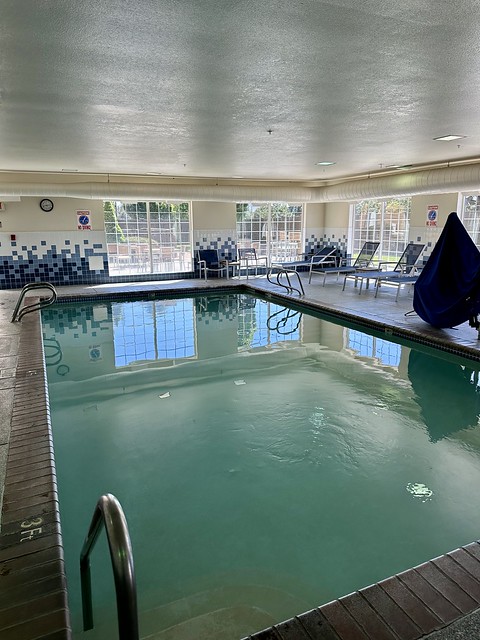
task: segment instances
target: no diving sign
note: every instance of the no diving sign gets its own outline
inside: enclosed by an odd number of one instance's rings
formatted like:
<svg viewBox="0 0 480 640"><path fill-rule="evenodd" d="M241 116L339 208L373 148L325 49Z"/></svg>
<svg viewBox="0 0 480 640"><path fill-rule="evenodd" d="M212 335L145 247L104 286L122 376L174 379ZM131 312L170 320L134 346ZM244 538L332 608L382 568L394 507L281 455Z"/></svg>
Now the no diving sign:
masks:
<svg viewBox="0 0 480 640"><path fill-rule="evenodd" d="M436 227L437 225L438 207L438 205L429 205L427 209L427 215L426 226Z"/></svg>
<svg viewBox="0 0 480 640"><path fill-rule="evenodd" d="M91 221L91 212L88 210L77 210L77 230L92 230Z"/></svg>

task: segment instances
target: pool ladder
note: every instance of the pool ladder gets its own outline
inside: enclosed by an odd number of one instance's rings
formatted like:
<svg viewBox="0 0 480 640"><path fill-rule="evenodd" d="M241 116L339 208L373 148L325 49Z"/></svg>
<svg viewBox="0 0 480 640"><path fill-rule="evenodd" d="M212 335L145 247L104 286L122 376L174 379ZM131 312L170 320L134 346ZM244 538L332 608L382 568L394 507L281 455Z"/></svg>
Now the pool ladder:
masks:
<svg viewBox="0 0 480 640"><path fill-rule="evenodd" d="M90 554L104 525L109 547L115 584L119 640L139 640L137 599L132 548L126 520L122 507L116 497L111 494L105 494L98 500L91 523L80 554L80 567L84 632L93 629L93 617L90 566Z"/></svg>
<svg viewBox="0 0 480 640"><path fill-rule="evenodd" d="M55 288L51 283L45 282L36 282L32 283L29 283L24 286L21 291L12 316L11 321L12 323L21 320L24 315L43 308L52 304L57 300L57 294ZM37 289L48 289L51 293L51 297L30 305L25 306L20 310L23 301L25 296L28 292Z"/></svg>
<svg viewBox="0 0 480 640"><path fill-rule="evenodd" d="M305 293L302 282L299 275L297 271L292 269L288 269L282 266L278 265L271 265L267 273L267 280L272 284L276 284L286 289L288 293L292 293L294 290L301 297L305 295ZM299 288L292 286L290 279L289 274L295 274L297 278L298 282ZM281 276L285 276L287 283L281 282ZM276 276L276 282L272 281L270 278ZM276 274L273 270L277 270Z"/></svg>

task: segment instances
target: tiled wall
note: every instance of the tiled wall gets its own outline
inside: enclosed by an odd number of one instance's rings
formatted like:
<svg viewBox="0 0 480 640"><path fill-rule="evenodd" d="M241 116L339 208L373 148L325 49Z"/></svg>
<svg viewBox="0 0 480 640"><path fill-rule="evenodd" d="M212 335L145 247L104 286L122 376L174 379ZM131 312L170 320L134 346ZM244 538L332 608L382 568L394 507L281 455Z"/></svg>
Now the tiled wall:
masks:
<svg viewBox="0 0 480 640"><path fill-rule="evenodd" d="M47 281L57 285L64 284L93 283L105 282L108 277L108 264L103 232L91 232L87 235L80 232L21 233L15 235L15 240L8 234L0 234L0 288L19 288L30 281Z"/></svg>
<svg viewBox="0 0 480 640"><path fill-rule="evenodd" d="M327 230L310 228L306 230L305 249L305 253L308 254L317 251L325 246L332 246L337 247L341 256L344 257L347 255L347 235L342 230L330 229Z"/></svg>
<svg viewBox="0 0 480 640"><path fill-rule="evenodd" d="M194 231L194 236L193 245L194 251L201 250L211 249L219 251L219 257L234 260L237 258L236 247L236 230L234 229L206 230L198 229Z"/></svg>
<svg viewBox="0 0 480 640"><path fill-rule="evenodd" d="M104 231L78 232L67 232L30 233L24 232L15 234L16 239L12 240L10 234L0 233L0 289L13 289L20 288L29 282L47 281L55 285L95 284L119 282L161 280L176 278L192 278L194 273L143 274L116 276L109 276L108 261Z"/></svg>
<svg viewBox="0 0 480 640"><path fill-rule="evenodd" d="M143 274L116 276L109 276L107 250L103 231L73 232L22 232L15 235L15 240L11 239L10 234L0 233L0 288L7 289L20 288L29 282L38 281L47 281L55 285L96 284L118 282L158 280L176 278L192 278L195 273ZM198 229L194 231L193 249L215 249L219 251L220 258L237 259L236 236L236 229L206 230ZM304 250L307 255L328 244L337 245L344 256L346 252L346 236L325 235L320 229L307 229Z"/></svg>
<svg viewBox="0 0 480 640"><path fill-rule="evenodd" d="M219 251L219 258L225 258L236 259L237 255L236 247L237 241L236 229L226 229L222 230L194 230L194 250L212 249ZM306 230L305 238L304 253L307 255L317 251L327 244L338 246L341 251L346 251L346 235L340 242L338 239L328 240L322 230L310 228Z"/></svg>

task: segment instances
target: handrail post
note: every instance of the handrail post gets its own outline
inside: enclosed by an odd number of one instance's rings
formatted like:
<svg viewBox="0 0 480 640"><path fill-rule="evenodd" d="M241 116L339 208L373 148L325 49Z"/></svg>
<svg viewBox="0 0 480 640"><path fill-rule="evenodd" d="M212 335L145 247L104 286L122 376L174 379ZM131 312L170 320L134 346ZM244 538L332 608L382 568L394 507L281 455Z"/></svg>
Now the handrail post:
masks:
<svg viewBox="0 0 480 640"><path fill-rule="evenodd" d="M98 501L92 519L87 536L84 542L80 556L80 565L84 630L93 629L92 595L90 569L90 554L104 525L109 546L115 583L119 636L120 640L139 640L137 603L133 556L126 518L119 502L112 494L104 494Z"/></svg>
<svg viewBox="0 0 480 640"><path fill-rule="evenodd" d="M92 594L91 583L91 576L89 555L83 563L81 562L81 567L80 571L81 577L82 610L83 616L83 626L84 630L88 630L92 629L94 625L93 620Z"/></svg>
<svg viewBox="0 0 480 640"><path fill-rule="evenodd" d="M54 303L57 298L57 294L53 284L46 282L35 282L31 283L28 283L22 288L13 313L12 315L11 322L20 321L25 314L41 309ZM21 305L27 292L34 289L47 289L51 292L52 296L50 299L44 300L24 307L20 310Z"/></svg>

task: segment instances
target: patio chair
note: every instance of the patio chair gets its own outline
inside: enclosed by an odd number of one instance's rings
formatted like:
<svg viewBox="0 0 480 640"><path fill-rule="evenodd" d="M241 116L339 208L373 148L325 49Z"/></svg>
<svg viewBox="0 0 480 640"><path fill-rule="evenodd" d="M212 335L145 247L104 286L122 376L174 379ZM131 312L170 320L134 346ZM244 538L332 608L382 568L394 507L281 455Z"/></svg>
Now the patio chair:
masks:
<svg viewBox="0 0 480 640"><path fill-rule="evenodd" d="M259 266L267 270L268 268L268 258L265 256L257 256L255 247L250 247L246 248L238 248L238 262L239 274L242 268L245 269L247 278L248 278L250 268L254 268L256 277L258 274L258 268Z"/></svg>
<svg viewBox="0 0 480 640"><path fill-rule="evenodd" d="M323 274L323 287L325 284L327 275L333 273L337 275L337 281L340 274L351 274L363 269L367 269L371 264L374 256L380 244L379 242L366 241L353 263L349 265L345 263L337 266L325 268L318 272ZM309 282L310 284L312 275L315 271L312 264L309 271Z"/></svg>
<svg viewBox="0 0 480 640"><path fill-rule="evenodd" d="M210 249L205 250L196 250L196 259L199 271L200 278L204 277L207 281L208 274L211 273L216 275L216 277L222 277L226 275L228 279L228 266L227 262L220 262L219 257L218 250Z"/></svg>
<svg viewBox="0 0 480 640"><path fill-rule="evenodd" d="M353 279L356 287L360 281L359 294L361 294L364 280L368 289L370 280L376 280L376 295L381 282L398 285L412 283L411 278L415 277L416 264L425 246L425 244L409 243L397 262L379 262L379 270L374 270L358 271L354 273L345 275L343 289L344 290L347 279ZM395 267L391 270L381 268L392 264Z"/></svg>

